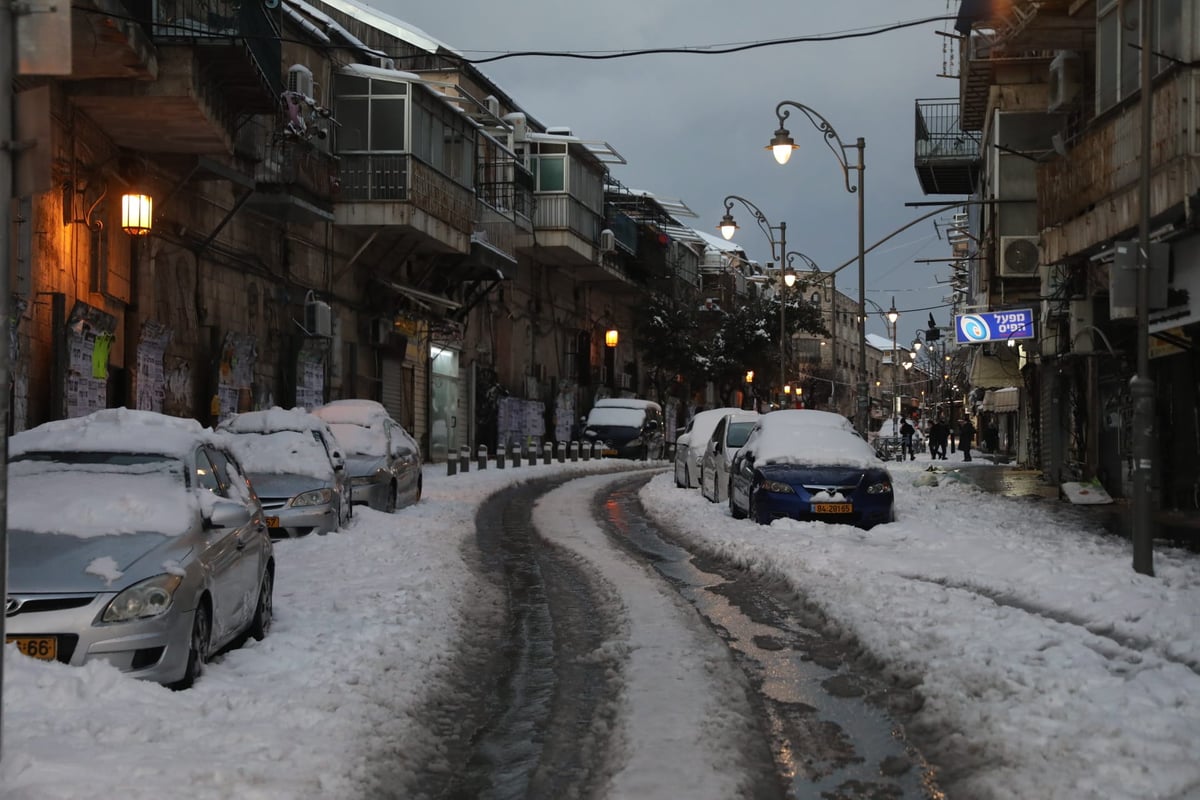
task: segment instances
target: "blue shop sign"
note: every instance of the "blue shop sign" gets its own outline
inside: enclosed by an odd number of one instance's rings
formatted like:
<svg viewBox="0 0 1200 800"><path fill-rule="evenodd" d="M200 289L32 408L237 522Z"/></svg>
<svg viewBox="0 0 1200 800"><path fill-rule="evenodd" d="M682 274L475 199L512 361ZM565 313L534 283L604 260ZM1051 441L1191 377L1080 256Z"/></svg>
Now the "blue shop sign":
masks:
<svg viewBox="0 0 1200 800"><path fill-rule="evenodd" d="M1033 311L1029 309L1014 310L958 315L955 320L956 342L962 344L968 344L1033 338Z"/></svg>

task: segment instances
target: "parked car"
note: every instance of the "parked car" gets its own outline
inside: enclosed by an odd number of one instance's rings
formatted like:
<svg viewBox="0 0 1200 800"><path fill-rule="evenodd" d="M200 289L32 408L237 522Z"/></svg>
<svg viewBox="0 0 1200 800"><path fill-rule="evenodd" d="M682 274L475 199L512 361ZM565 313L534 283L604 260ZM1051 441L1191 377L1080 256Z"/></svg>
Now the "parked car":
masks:
<svg viewBox="0 0 1200 800"><path fill-rule="evenodd" d="M718 422L704 444L704 449L701 456L701 467L698 481L703 495L714 503L724 502L727 498L727 488L732 460L737 451L745 442L761 415L755 411L735 410L724 415Z"/></svg>
<svg viewBox="0 0 1200 800"><path fill-rule="evenodd" d="M132 676L180 688L192 686L210 655L248 635L262 640L272 623L275 563L263 511L247 479L219 437L197 422L144 411L105 409L80 418L50 422L10 437L8 474L8 583L5 639L27 655L77 666L103 660Z"/></svg>
<svg viewBox="0 0 1200 800"><path fill-rule="evenodd" d="M343 448L352 491L352 503L365 505L390 514L401 507L416 503L422 495L421 451L416 441L399 423L392 419L382 404L373 400L347 399L330 402L312 413L327 422L338 442Z"/></svg>
<svg viewBox="0 0 1200 800"><path fill-rule="evenodd" d="M606 398L597 401L586 418L583 428L583 441L587 443L602 442L604 456L648 460L661 460L664 446L663 419L662 410L658 403L644 399Z"/></svg>
<svg viewBox="0 0 1200 800"><path fill-rule="evenodd" d="M674 470L675 486L682 488L695 488L699 486L700 469L706 446L713 430L722 417L740 410L731 406L700 411L693 415L676 439L674 459Z"/></svg>
<svg viewBox="0 0 1200 800"><path fill-rule="evenodd" d="M870 445L848 427L804 416L828 412L785 410L764 414L732 461L728 497L731 514L736 518L747 517L764 524L781 517L849 524L867 528L894 520L894 496L891 476Z"/></svg>
<svg viewBox="0 0 1200 800"><path fill-rule="evenodd" d="M287 410L276 407L268 410L237 414L221 422L217 430L228 434L228 445L242 464L261 501L272 537L280 538L335 531L348 522L352 513L351 490L343 453L327 422L301 408Z"/></svg>

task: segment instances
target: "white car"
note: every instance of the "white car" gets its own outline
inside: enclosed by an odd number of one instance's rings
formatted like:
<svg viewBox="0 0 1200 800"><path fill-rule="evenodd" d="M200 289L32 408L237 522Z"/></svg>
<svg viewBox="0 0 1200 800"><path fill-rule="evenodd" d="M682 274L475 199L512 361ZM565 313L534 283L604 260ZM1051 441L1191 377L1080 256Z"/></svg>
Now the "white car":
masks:
<svg viewBox="0 0 1200 800"><path fill-rule="evenodd" d="M701 463L709 438L721 418L730 413L739 412L738 408L724 407L697 412L688 422L683 431L676 440L674 467L675 486L682 488L698 488Z"/></svg>
<svg viewBox="0 0 1200 800"><path fill-rule="evenodd" d="M755 411L735 410L722 416L707 439L702 457L699 481L702 494L713 503L726 502L730 466L734 455L746 440L761 416Z"/></svg>

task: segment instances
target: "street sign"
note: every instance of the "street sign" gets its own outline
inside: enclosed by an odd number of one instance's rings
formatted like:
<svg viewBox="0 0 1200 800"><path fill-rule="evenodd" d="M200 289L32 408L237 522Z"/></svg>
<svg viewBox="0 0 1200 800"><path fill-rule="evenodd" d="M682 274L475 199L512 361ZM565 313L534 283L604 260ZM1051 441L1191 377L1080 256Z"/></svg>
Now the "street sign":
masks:
<svg viewBox="0 0 1200 800"><path fill-rule="evenodd" d="M1020 309L994 312L985 312L955 316L956 342L960 344L974 344L995 341L1003 341L1033 338L1033 311L1029 309Z"/></svg>

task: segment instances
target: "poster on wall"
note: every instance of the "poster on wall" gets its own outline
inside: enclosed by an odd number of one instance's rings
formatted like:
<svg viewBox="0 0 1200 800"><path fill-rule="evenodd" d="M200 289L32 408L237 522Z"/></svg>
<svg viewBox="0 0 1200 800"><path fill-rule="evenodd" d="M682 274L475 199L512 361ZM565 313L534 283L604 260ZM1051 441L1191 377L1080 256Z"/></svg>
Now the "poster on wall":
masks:
<svg viewBox="0 0 1200 800"><path fill-rule="evenodd" d="M172 337L172 330L165 325L152 320L148 320L143 323L139 337L136 359L136 408L162 413L164 409L164 400L166 392L166 379L164 363L165 351Z"/></svg>
<svg viewBox="0 0 1200 800"><path fill-rule="evenodd" d="M235 413L249 409L249 400L253 373L257 355L255 336L229 331L225 335L222 347L218 381L219 419L223 420ZM244 404L240 402L243 396L248 401Z"/></svg>
<svg viewBox="0 0 1200 800"><path fill-rule="evenodd" d="M325 388L325 348L322 343L302 347L297 358L296 406L310 411L324 404Z"/></svg>
<svg viewBox="0 0 1200 800"><path fill-rule="evenodd" d="M497 425L498 441L510 448L516 446L529 447L540 447L542 439L545 435L545 405L540 401L525 400L512 397L506 397L499 400Z"/></svg>
<svg viewBox="0 0 1200 800"><path fill-rule="evenodd" d="M555 437L557 441L562 442L570 441L576 438L578 433L576 429L577 419L577 411L575 385L569 381L560 382L555 407Z"/></svg>
<svg viewBox="0 0 1200 800"><path fill-rule="evenodd" d="M67 418L76 418L106 407L109 354L114 339L115 317L99 309L77 301L67 321L66 339L67 359L65 382L65 414Z"/></svg>

